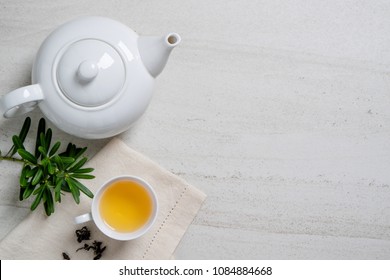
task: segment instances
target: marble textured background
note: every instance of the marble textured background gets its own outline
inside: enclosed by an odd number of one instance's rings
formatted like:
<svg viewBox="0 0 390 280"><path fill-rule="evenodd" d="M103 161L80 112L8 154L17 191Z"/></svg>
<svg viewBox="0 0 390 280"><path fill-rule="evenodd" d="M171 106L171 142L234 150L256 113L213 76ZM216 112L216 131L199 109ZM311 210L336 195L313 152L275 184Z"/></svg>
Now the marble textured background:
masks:
<svg viewBox="0 0 390 280"><path fill-rule="evenodd" d="M184 1L58 0L18 1L0 0L0 95L29 83L33 59L43 39L58 25L77 16L98 15L110 17L126 24L141 35L161 35L173 31L182 35L182 44L174 50L165 70L158 79L154 97L145 115L135 127L119 136L130 146L207 193L208 198L176 251L176 258L185 259L390 259L390 6L388 1L317 0L277 1L220 1ZM0 161L0 237L4 236L29 213L29 202L18 202L17 176L20 166ZM11 136L17 132L24 118L0 120L0 149L7 150ZM89 141L72 137L54 129L54 134L58 139L88 146L91 157L109 140ZM38 109L29 114L36 124L42 115ZM33 145L32 136L26 145Z"/></svg>

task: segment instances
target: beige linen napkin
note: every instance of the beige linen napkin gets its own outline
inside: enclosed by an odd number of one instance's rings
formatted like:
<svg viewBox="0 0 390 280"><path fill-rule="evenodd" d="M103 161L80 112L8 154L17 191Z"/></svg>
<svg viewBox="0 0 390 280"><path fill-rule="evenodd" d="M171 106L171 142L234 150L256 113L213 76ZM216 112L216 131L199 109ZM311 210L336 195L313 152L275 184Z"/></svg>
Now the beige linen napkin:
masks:
<svg viewBox="0 0 390 280"><path fill-rule="evenodd" d="M200 208L205 198L204 194L177 176L165 170L149 159L131 149L121 141L114 138L97 154L91 160L88 165L95 168L94 174L97 178L83 182L94 192L106 181L112 177L125 174L138 176L144 179L153 186L158 197L159 211L156 222L148 233L137 239L130 241L115 241L101 234L92 221L85 224L91 231L91 240L86 242L91 245L94 240L101 241L107 247L101 259L171 259L174 251L185 232ZM92 251L80 250L76 252L78 248L83 247L85 242L78 243L75 233L75 229L79 229L84 225L75 225L73 221L75 216L89 212L92 200L83 195L79 205L75 204L70 194L66 194L61 204L56 204L56 212L47 218L41 206L33 212L0 242L0 259L62 259L62 252L67 253L71 259L92 259L94 256Z"/></svg>

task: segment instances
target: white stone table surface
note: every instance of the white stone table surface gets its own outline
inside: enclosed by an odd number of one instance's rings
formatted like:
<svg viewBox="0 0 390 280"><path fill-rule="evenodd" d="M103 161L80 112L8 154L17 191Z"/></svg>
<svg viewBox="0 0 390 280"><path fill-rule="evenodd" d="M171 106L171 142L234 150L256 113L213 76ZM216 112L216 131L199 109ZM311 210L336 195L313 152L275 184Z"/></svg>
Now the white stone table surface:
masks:
<svg viewBox="0 0 390 280"><path fill-rule="evenodd" d="M390 2L385 0L284 1L280 0L153 1L97 0L33 0L26 1L0 0L0 95L30 83L31 67L35 54L44 38L56 27L67 20L84 15L97 15L110 17L126 24L141 35L162 35L172 31L181 34L182 44L174 50L165 70L158 78L153 99L142 120L130 130L118 136L132 148L144 154L205 192L208 197L177 249L176 258L181 259L390 259ZM29 202L18 202L18 165L0 161L0 238L2 238L29 213ZM6 119L0 118L0 149L7 150L11 136L17 133L24 118ZM73 137L54 128L55 138L89 146L88 154L92 157L108 140L89 141ZM42 113L38 109L29 114L33 120L32 134ZM33 145L35 135L27 140L27 145Z"/></svg>

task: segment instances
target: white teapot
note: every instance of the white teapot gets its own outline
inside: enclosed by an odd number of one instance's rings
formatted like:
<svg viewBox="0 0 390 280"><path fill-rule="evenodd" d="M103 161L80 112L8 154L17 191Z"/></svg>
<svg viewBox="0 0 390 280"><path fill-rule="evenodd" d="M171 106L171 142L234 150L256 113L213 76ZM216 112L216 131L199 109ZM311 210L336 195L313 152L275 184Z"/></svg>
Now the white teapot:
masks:
<svg viewBox="0 0 390 280"><path fill-rule="evenodd" d="M172 49L180 43L181 39L177 33L170 33L162 37L147 37L139 36L126 26L114 20L102 17L83 17L66 23L55 30L48 36L42 44L36 56L32 71L32 84L15 90L3 96L0 100L0 108L6 118L18 116L30 111L38 106L46 117L59 128L68 133L82 138L95 139L110 137L127 130L145 111L150 101L155 78L163 70Z"/></svg>

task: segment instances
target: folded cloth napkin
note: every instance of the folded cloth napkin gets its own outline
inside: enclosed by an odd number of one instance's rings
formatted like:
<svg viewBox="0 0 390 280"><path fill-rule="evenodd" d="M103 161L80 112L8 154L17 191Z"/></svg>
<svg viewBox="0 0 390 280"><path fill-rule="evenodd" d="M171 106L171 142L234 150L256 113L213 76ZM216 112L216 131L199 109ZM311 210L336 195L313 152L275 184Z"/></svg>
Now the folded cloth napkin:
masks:
<svg viewBox="0 0 390 280"><path fill-rule="evenodd" d="M84 225L74 225L74 217L86 213L90 212L92 200L82 194L79 206L75 204L70 193L64 196L61 204L56 204L56 212L47 218L44 214L41 205L4 238L0 244L0 259L63 259L63 251L72 259L92 259L94 255L93 250L76 250L86 245L92 245L94 240L103 242L101 247L106 246L102 259L171 259L175 249L200 208L206 196L200 191L187 183L177 176L169 172L139 153L131 149L119 139L114 138L99 152L89 161L88 166L95 168L95 179L83 182L95 193L100 186L111 178L120 175L134 175L142 178L152 185L158 197L159 209L157 219L152 228L144 235L137 239L129 241L119 241L108 238L99 231L92 221L85 224L91 232L91 240L78 243L75 231Z"/></svg>

